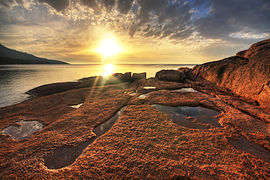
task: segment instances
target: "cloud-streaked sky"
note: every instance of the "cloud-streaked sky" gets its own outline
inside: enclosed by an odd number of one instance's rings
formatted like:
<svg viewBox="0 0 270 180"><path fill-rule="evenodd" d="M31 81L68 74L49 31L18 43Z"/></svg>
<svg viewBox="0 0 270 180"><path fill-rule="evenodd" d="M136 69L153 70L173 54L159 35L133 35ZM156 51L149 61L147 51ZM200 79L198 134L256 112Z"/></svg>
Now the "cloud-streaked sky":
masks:
<svg viewBox="0 0 270 180"><path fill-rule="evenodd" d="M10 48L34 54L41 57L62 60L72 63L99 63L103 57L95 51L102 40L113 37L122 49L121 53L106 60L111 63L137 63L194 64L215 60L234 55L238 51L248 48L251 44L270 37L270 0L264 0L0 0L0 42Z"/></svg>

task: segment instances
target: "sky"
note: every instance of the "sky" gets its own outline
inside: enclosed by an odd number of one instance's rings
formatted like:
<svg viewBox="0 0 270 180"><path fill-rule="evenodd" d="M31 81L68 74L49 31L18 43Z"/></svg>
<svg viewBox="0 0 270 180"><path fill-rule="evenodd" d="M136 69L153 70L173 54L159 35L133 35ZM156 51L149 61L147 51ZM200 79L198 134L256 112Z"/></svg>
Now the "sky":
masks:
<svg viewBox="0 0 270 180"><path fill-rule="evenodd" d="M96 50L104 40L113 38L121 50L118 54L105 58L106 63L123 64L198 64L233 56L236 52L246 49L252 44L270 37L270 0L264 0L0 0L0 43L10 48L47 58L61 60L74 64L81 64L100 63L104 57Z"/></svg>

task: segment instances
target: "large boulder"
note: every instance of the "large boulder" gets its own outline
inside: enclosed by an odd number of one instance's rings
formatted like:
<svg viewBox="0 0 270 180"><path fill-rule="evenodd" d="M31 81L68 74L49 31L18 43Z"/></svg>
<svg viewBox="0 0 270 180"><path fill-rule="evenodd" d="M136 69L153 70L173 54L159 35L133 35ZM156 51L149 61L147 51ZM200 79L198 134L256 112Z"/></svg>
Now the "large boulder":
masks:
<svg viewBox="0 0 270 180"><path fill-rule="evenodd" d="M180 70L181 71L175 70L162 70L158 72L157 72L155 76L156 78L160 80L171 81L183 82L186 78L186 75L184 71Z"/></svg>
<svg viewBox="0 0 270 180"><path fill-rule="evenodd" d="M257 101L261 106L266 108L270 108L270 39L269 39L253 44L248 50L242 51L236 54L235 56L218 61L203 64L197 66L193 68L193 72L194 78L202 78L214 83L221 87L229 89L236 94Z"/></svg>

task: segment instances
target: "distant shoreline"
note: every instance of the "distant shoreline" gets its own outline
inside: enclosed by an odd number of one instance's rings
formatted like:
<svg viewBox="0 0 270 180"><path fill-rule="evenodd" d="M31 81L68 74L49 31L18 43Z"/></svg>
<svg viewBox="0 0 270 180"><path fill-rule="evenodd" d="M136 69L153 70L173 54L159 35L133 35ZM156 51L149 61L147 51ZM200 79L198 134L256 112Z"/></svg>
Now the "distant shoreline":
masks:
<svg viewBox="0 0 270 180"><path fill-rule="evenodd" d="M102 64L95 63L91 64L72 64L68 63L66 64L0 64L0 66L5 65L104 65ZM163 65L167 66L166 65L178 66L181 65L179 66L187 65L185 66L190 66L201 65L199 64L112 64L115 65Z"/></svg>

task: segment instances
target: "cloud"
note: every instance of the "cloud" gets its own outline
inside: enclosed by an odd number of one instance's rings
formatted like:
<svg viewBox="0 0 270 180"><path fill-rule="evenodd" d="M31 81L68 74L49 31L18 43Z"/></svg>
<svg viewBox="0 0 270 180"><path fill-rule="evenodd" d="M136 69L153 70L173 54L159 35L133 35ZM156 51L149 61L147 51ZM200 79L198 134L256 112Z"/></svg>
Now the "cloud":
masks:
<svg viewBox="0 0 270 180"><path fill-rule="evenodd" d="M40 0L38 1L42 3L46 3L48 4L56 10L59 11L61 11L65 9L69 6L69 0Z"/></svg>
<svg viewBox="0 0 270 180"><path fill-rule="evenodd" d="M172 1L164 0L98 0L79 0L80 4L84 6L93 9L95 13L89 13L83 8L81 8L75 0L60 0L56 1L50 0L39 0L37 1L46 3L59 12L69 9L62 15L66 15L74 21L80 19L90 23L110 25L113 27L117 27L116 31L120 29L128 30L128 34L132 37L135 35L158 38L181 39L188 37L192 33L191 28L191 7L187 0L176 0ZM148 32L147 30L146 26L148 26Z"/></svg>
<svg viewBox="0 0 270 180"><path fill-rule="evenodd" d="M212 0L208 0L204 3L210 10L209 14L205 17L197 19L195 23L196 28L199 33L203 36L207 38L219 38L228 39L236 36L230 36L231 34L236 32L240 32L247 28L252 31L256 31L257 34L264 33L269 33L270 31L269 21L270 17L270 4L269 0L232 0L220 1Z"/></svg>
<svg viewBox="0 0 270 180"><path fill-rule="evenodd" d="M130 34L135 34L134 30L135 28L137 33L148 37L150 36L158 38L181 39L185 38L191 35L191 6L185 1L176 1L154 0L138 0L137 2L138 10L135 21L136 27L131 28Z"/></svg>
<svg viewBox="0 0 270 180"><path fill-rule="evenodd" d="M3 7L11 9L12 8L15 6L21 6L27 8L33 3L32 0L27 0L29 1L25 0L0 0L0 7Z"/></svg>
<svg viewBox="0 0 270 180"><path fill-rule="evenodd" d="M11 7L15 4L15 1L13 0L8 0L10 1L4 0L0 0L0 5L4 7L10 8Z"/></svg>
<svg viewBox="0 0 270 180"><path fill-rule="evenodd" d="M103 5L104 7L105 5L105 7L108 11L112 10L112 9L115 5L115 0L103 0L101 1Z"/></svg>
<svg viewBox="0 0 270 180"><path fill-rule="evenodd" d="M270 33L259 33L253 32L247 29L244 29L241 31L229 34L230 37L240 39L263 39L269 37L270 37Z"/></svg>
<svg viewBox="0 0 270 180"><path fill-rule="evenodd" d="M80 0L82 4L87 6L91 8L96 8L97 7L97 3L96 0Z"/></svg>
<svg viewBox="0 0 270 180"><path fill-rule="evenodd" d="M133 0L118 0L117 3L118 9L121 13L126 14L127 14L130 9L132 8Z"/></svg>
<svg viewBox="0 0 270 180"><path fill-rule="evenodd" d="M182 40L190 37L194 32L198 32L199 35L207 39L223 39L227 40L244 37L257 38L263 38L270 33L269 23L270 15L270 4L269 0L228 0L224 1L208 0L79 0L30 0L36 2L45 3L60 13L66 10L62 15L68 18L73 18L71 21L84 20L84 23L95 24L104 24L117 29L127 30L130 36L141 36L157 38L165 38L182 41ZM10 8L16 6L22 6L27 2L24 0L0 0L0 6ZM90 9L93 9L95 13L91 13ZM81 8L83 6L86 8Z"/></svg>

